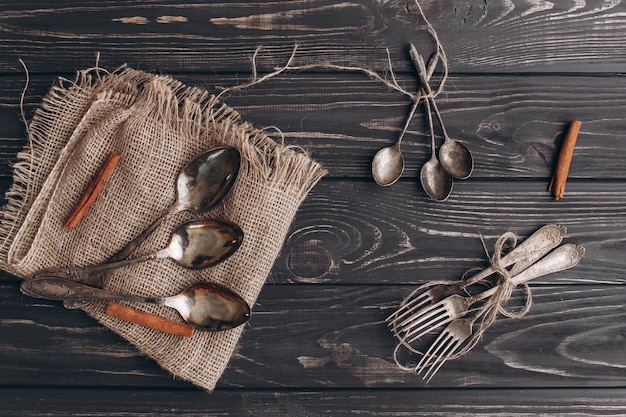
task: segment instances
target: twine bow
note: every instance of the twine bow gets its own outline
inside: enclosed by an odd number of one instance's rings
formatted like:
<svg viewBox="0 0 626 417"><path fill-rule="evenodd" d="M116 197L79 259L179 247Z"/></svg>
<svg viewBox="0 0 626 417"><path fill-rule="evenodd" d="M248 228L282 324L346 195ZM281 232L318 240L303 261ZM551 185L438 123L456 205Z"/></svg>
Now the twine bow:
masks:
<svg viewBox="0 0 626 417"><path fill-rule="evenodd" d="M512 277L507 269L501 264L501 259L506 247L514 248L517 243L517 236L512 232L506 232L497 239L493 256L490 257L490 263L498 277L496 284L496 291L484 304L474 310L475 318L481 318L476 329L471 336L466 342L465 346L449 358L454 359L462 356L475 347L489 327L495 322L499 314L509 318L520 318L528 313L532 305L532 294L527 282L520 284L525 297L524 305L519 310L515 311L506 308L507 303L512 296L514 291L519 286L511 281Z"/></svg>

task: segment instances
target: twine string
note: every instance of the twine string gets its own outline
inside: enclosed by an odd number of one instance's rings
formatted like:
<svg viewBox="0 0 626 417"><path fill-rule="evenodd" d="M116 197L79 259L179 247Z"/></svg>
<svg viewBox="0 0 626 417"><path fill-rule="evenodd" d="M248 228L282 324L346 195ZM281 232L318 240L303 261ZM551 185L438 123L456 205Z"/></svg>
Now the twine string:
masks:
<svg viewBox="0 0 626 417"><path fill-rule="evenodd" d="M495 293L481 306L473 310L473 319L476 320L477 327L472 333L471 337L466 340L461 349L448 359L455 359L464 355L475 347L480 341L487 330L496 320L499 314L509 318L520 318L527 314L531 307L532 303L532 296L530 288L527 283L521 284L521 288L525 296L524 305L516 311L509 309L506 307L517 285L511 281L512 277L507 269L502 265L501 260L506 247L513 249L517 241L517 236L512 232L506 232L497 239L493 256L489 260L498 278L496 281L497 288Z"/></svg>
<svg viewBox="0 0 626 417"><path fill-rule="evenodd" d="M428 96L421 88L414 92L409 91L400 85L396 78L392 63L390 52L388 48L386 48L389 79L370 69L357 66L347 66L329 63L316 63L304 65L294 65L298 44L295 44L287 61L283 66L275 68L274 71L262 76L258 76L257 58L262 48L261 46L257 47L254 52L251 59L251 70L252 74L251 79L247 82L229 87L224 87L218 86L217 88L221 90L217 97L218 99L228 93L242 90L256 85L266 81L287 71L294 70L303 71L315 69L360 72L365 74L371 78L382 83L389 88L409 97L411 101L415 103L430 96L434 98L441 93L448 78L448 65L446 53L435 29L426 16L419 2L414 0L418 10L419 14L425 25L426 31L431 37L435 44L437 54L442 67L441 75L436 87Z"/></svg>
<svg viewBox="0 0 626 417"><path fill-rule="evenodd" d="M518 286L512 281L512 277L501 261L503 254L516 246L517 236L511 232L506 232L496 240L493 256L489 256L488 250L484 247L497 277L494 283L488 283L485 279L477 284L485 286L485 291L493 286L497 286L495 293L489 298L477 307L470 309L462 319L472 321L475 327L470 337L463 342L460 349L448 356L447 360L456 359L466 354L478 344L486 331L496 320L499 314L509 318L520 318L527 314L532 305L532 296L530 288L527 283L519 284L525 297L524 304L520 309L512 310L506 307L515 290ZM401 334L396 334L398 341L393 353L394 361L399 368L409 371L416 371L415 364L403 364L400 359L400 352L404 349L422 356L426 354L418 348L408 343ZM414 297L431 287L441 284L452 284L456 281L435 281L424 284L410 294L400 305L400 309ZM464 274L463 280L473 269ZM432 357L431 361L437 359ZM484 242L481 237L484 246Z"/></svg>

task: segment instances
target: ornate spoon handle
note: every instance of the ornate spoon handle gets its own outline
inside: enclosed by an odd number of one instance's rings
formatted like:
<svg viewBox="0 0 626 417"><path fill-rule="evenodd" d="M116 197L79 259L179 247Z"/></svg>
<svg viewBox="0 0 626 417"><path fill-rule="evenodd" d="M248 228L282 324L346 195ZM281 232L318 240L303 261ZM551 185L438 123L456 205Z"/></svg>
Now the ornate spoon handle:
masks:
<svg viewBox="0 0 626 417"><path fill-rule="evenodd" d="M20 288L21 292L29 296L36 298L42 298L52 300L110 300L125 301L144 302L162 304L158 298L152 298L123 294L92 287L65 279L56 277L39 277L23 281Z"/></svg>

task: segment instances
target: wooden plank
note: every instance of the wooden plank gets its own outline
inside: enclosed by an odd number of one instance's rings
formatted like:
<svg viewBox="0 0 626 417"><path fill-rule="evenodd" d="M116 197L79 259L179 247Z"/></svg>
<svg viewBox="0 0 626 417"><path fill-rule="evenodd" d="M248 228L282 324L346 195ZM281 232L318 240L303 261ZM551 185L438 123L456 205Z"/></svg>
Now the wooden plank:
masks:
<svg viewBox="0 0 626 417"><path fill-rule="evenodd" d="M263 290L235 354L218 385L222 388L231 387L287 389L360 388L458 388L463 387L508 388L567 387L578 386L583 378L587 387L621 387L625 382L622 336L624 331L626 294L622 286L590 285L533 286L534 302L530 313L521 319L500 319L488 330L480 344L466 356L447 363L428 386L413 374L396 367L392 358L395 342L383 321L415 287L394 285L267 285ZM155 364L140 355L124 341L104 329L81 312L64 310L59 303L21 297L15 281L1 283L0 366L4 386L40 385L49 387L96 386L189 387L185 382L173 380Z"/></svg>
<svg viewBox="0 0 626 417"><path fill-rule="evenodd" d="M313 189L297 214L281 254L274 266L269 282L378 283L419 283L433 279L458 279L469 269L482 265L487 258L481 242L481 235L491 254L496 239L509 229L524 238L546 223L559 223L569 228L565 241L582 244L588 251L578 268L540 282L610 282L623 284L624 259L623 255L624 237L615 230L622 230L626 222L622 199L626 192L621 183L569 182L564 200L556 202L546 191L542 182L459 182L448 201L441 203L430 201L415 182L401 182L389 188L382 188L370 182L338 181L323 181Z"/></svg>
<svg viewBox="0 0 626 417"><path fill-rule="evenodd" d="M569 122L579 118L583 123L570 172L570 178L591 179L624 179L626 158L623 145L626 140L622 122L626 109L626 83L622 77L534 76L481 76L464 75L451 77L443 95L437 99L450 135L468 145L474 155L475 169L472 178L507 179L539 179L544 181L551 175L557 153ZM391 145L398 137L409 107L409 99L360 74L323 74L289 73L243 92L227 96L226 101L257 127L275 126L282 131L287 143L302 146L330 172L328 176L371 179L371 159L380 148ZM19 101L24 82L19 76L0 78L0 127L0 163L6 167L26 142L24 128L20 118ZM401 147L407 163L404 178L414 179L430 155L430 142L423 108L420 108ZM30 118L57 75L33 77L25 102L26 115ZM211 89L218 85L232 85L243 81L227 76L210 77L196 74L188 74L178 77L185 83ZM399 81L408 88L415 84L415 77L403 77Z"/></svg>
<svg viewBox="0 0 626 417"><path fill-rule="evenodd" d="M245 70L253 50L260 44L275 57L286 59L296 41L300 46L299 63L320 62L366 65L383 70L388 63L385 48L389 48L392 60L400 71L410 69L405 46L410 40L427 51L432 50L432 42L426 33L416 5L410 1L379 2L372 0L333 2L322 0L309 0L300 2L185 2L171 1L113 2L85 1L80 3L59 1L3 2L0 8L0 56L8 57L0 63L0 72L21 72L18 57L29 58L32 72L69 72L76 65L87 67L94 65L96 53L113 67L126 63L132 66L167 72L206 71L216 72ZM531 71L575 72L620 72L625 64L623 28L626 21L623 2L598 3L481 1L471 0L460 4L440 0L421 3L425 13L436 29L447 52L451 68L456 72L508 72ZM277 64L276 59L259 60L262 68L269 70Z"/></svg>
<svg viewBox="0 0 626 417"><path fill-rule="evenodd" d="M615 389L501 390L343 390L339 391L319 390L296 391L262 390L217 390L210 394L198 391L176 390L107 389L79 388L60 391L41 388L0 388L0 397L3 401L0 416L12 417L47 416L53 417L131 415L158 415L163 417L246 416L270 416L277 417L300 416L431 416L435 415L500 417L521 415L598 416L615 416L626 414L626 403L621 390Z"/></svg>
<svg viewBox="0 0 626 417"><path fill-rule="evenodd" d="M623 255L626 238L619 232L626 227L626 184L619 182L569 181L564 200L556 201L546 190L547 182L508 182L470 181L457 183L451 197L443 204L429 199L414 181L402 181L389 188L377 186L373 181L323 180L311 192L298 211L268 280L272 283L395 284L417 284L440 279L457 279L470 269L486 265L487 257L481 238L492 255L496 239L507 231L514 231L522 240L547 223L562 224L569 229L564 241L582 244L587 251L581 265L572 270L537 281L550 283L604 283L623 284L626 261Z"/></svg>

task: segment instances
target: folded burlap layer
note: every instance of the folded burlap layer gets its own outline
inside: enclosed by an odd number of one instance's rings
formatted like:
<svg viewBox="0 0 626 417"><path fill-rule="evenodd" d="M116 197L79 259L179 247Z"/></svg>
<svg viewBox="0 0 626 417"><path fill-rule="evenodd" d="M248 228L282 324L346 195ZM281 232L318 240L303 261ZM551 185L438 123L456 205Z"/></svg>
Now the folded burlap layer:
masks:
<svg viewBox="0 0 626 417"><path fill-rule="evenodd" d="M85 265L102 262L124 246L163 213L176 199L175 182L181 168L196 155L217 146L228 145L238 148L242 155L242 166L233 190L217 207L206 213L181 212L168 218L137 250L137 255L153 252L167 246L171 232L183 221L199 217L216 217L236 223L245 233L243 244L233 256L213 267L197 271L186 269L167 259L146 262L110 273L105 287L111 290L146 296L166 296L176 294L192 283L203 281L220 283L239 293L252 307L279 252L297 209L309 191L325 173L319 165L303 153L275 142L263 132L244 122L236 112L202 89L188 87L171 78L124 68L112 73L97 69L80 72L75 81L61 80L52 88L28 127L29 144L14 167L14 182L7 194L7 203L0 213L0 268L23 278L42 268ZM245 327L217 333L197 331L189 338L170 335L106 316L104 302L93 302L84 307L89 314L125 338L171 373L211 391L224 370ZM110 151L121 154L121 161L101 194L77 228L69 229L61 226ZM160 306L134 303L133 307L181 321L175 310Z"/></svg>

